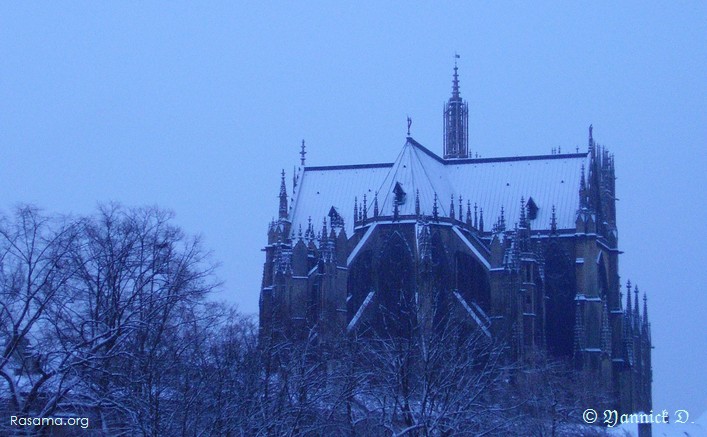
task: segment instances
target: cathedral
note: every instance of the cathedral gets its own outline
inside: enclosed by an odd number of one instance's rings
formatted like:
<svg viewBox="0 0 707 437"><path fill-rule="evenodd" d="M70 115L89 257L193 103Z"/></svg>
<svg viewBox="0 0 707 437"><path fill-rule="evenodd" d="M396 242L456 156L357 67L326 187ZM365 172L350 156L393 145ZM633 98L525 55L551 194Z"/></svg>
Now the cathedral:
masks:
<svg viewBox="0 0 707 437"><path fill-rule="evenodd" d="M415 318L423 324L433 308L445 308L460 322L479 330L486 336L504 338L511 358L521 361L537 350L570 361L580 369L594 371L610 387L620 412L651 411L651 343L646 296L628 281L623 287L619 275L619 252L615 202L615 166L612 153L596 142L590 125L586 150L568 154L554 149L551 154L489 158L473 157L468 142L468 103L460 95L458 72L455 64L451 96L444 106L441 156L414 140L409 133L394 162L379 164L305 166L305 144L301 146L300 161L288 185L284 170L281 175L278 217L269 224L260 301L260 335L279 335L305 339L314 328L322 339L384 329L395 330L392 319Z"/></svg>

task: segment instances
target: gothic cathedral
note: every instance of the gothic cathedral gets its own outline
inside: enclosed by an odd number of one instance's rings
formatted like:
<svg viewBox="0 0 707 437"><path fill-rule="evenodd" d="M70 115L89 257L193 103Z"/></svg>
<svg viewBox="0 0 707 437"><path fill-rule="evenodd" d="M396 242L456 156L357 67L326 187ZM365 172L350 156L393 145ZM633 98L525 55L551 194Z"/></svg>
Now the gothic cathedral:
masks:
<svg viewBox="0 0 707 437"><path fill-rule="evenodd" d="M283 170L280 186L278 218L269 224L260 303L260 334L303 338L314 329L324 339L381 329L396 330L396 320L414 318L421 323L434 315L433 308L444 308L460 322L482 331L486 336L505 338L511 359L522 360L538 349L558 358L571 361L580 369L595 371L613 392L617 408L624 412L651 411L651 336L645 295L628 281L622 289L618 269L619 254L615 202L615 167L612 153L595 142L590 125L586 152L491 158L472 157L468 142L468 104L461 98L457 70L455 65L452 95L444 106L443 148L441 157L408 136L394 163L306 167L303 141L300 162L288 188Z"/></svg>

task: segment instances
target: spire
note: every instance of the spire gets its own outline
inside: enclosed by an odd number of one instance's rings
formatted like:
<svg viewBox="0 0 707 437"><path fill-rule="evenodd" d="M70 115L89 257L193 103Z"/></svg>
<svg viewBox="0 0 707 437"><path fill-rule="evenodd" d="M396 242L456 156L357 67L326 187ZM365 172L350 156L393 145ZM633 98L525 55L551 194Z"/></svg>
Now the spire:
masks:
<svg viewBox="0 0 707 437"><path fill-rule="evenodd" d="M455 53L455 62L453 80L452 95L444 107L444 151L443 155L444 159L463 159L469 157L468 144L468 106L466 102L461 99L459 87L458 68L456 61L460 56Z"/></svg>
<svg viewBox="0 0 707 437"><path fill-rule="evenodd" d="M500 217L499 226L501 231L505 231L506 229L505 213L504 208L505 207L501 206L501 213Z"/></svg>
<svg viewBox="0 0 707 437"><path fill-rule="evenodd" d="M635 322L633 320L633 309L631 301L631 296L632 286L630 280L626 284L627 291L626 308L624 312L622 331L623 331L624 354L629 365L633 365L635 360L634 349L634 335L638 334L634 329Z"/></svg>
<svg viewBox="0 0 707 437"><path fill-rule="evenodd" d="M628 280L626 285L627 291L627 295L625 313L629 319L630 319L632 312L631 294L632 288L631 282L632 281Z"/></svg>
<svg viewBox="0 0 707 437"><path fill-rule="evenodd" d="M521 199L520 218L519 223L521 228L526 228L527 226L526 210L524 197L522 195Z"/></svg>
<svg viewBox="0 0 707 437"><path fill-rule="evenodd" d="M550 222L551 233L555 234L556 232L557 234L557 227L556 208L554 204L552 207L551 224Z"/></svg>
<svg viewBox="0 0 707 437"><path fill-rule="evenodd" d="M279 219L283 219L287 218L288 213L287 198L287 193L285 179L285 172L282 168L281 177L281 181L279 197Z"/></svg>
<svg viewBox="0 0 707 437"><path fill-rule="evenodd" d="M362 220L366 220L367 218L367 201L366 194L364 194L363 197L362 217Z"/></svg>
<svg viewBox="0 0 707 437"><path fill-rule="evenodd" d="M581 170L579 196L580 209L586 208L588 207L587 198L587 188L585 178L585 167L582 163Z"/></svg>
<svg viewBox="0 0 707 437"><path fill-rule="evenodd" d="M305 146L305 141L303 138L301 145L300 157L301 161L301 166L304 167L305 165L305 156L307 152L306 153Z"/></svg>
<svg viewBox="0 0 707 437"><path fill-rule="evenodd" d="M647 299L646 294L644 291L643 302L643 310L642 327L641 332L643 339L649 343L651 342L650 333L650 324L648 320L647 303Z"/></svg>
<svg viewBox="0 0 707 437"><path fill-rule="evenodd" d="M477 212L478 207L476 203L474 205L474 225L473 223L474 228L478 229L478 210Z"/></svg>
<svg viewBox="0 0 707 437"><path fill-rule="evenodd" d="M374 217L378 217L379 213L379 207L378 203L377 190L374 195L374 212L373 210Z"/></svg>
<svg viewBox="0 0 707 437"><path fill-rule="evenodd" d="M302 226L300 222L298 232L298 240L302 240L303 238Z"/></svg>
<svg viewBox="0 0 707 437"><path fill-rule="evenodd" d="M420 204L419 193L419 189L416 190L415 205L415 213L419 218L420 212Z"/></svg>
<svg viewBox="0 0 707 437"><path fill-rule="evenodd" d="M450 217L453 221L455 218L455 211L454 200L454 196L452 193L451 197L450 206Z"/></svg>
<svg viewBox="0 0 707 437"><path fill-rule="evenodd" d="M323 220L323 224L321 234L321 243L322 245L326 242L328 233L327 232L327 225L326 216L324 216Z"/></svg>
<svg viewBox="0 0 707 437"><path fill-rule="evenodd" d="M460 56L459 55L455 53L455 60L454 69L453 80L452 99L454 99L458 100L460 97L459 85L458 72L457 60Z"/></svg>
<svg viewBox="0 0 707 437"><path fill-rule="evenodd" d="M458 216L460 221L464 220L463 219L463 212L462 201L462 197L460 194L458 201L459 199L459 216Z"/></svg>
<svg viewBox="0 0 707 437"><path fill-rule="evenodd" d="M481 208L480 211L479 228L477 229L481 232L484 232L484 223L483 212L483 208Z"/></svg>
<svg viewBox="0 0 707 437"><path fill-rule="evenodd" d="M354 217L354 223L359 221L358 220L359 214L358 209L358 205L357 196L355 196L354 203L353 215Z"/></svg>
<svg viewBox="0 0 707 437"><path fill-rule="evenodd" d="M311 216L309 216L308 219L308 224L306 232L305 230L305 235L310 243L314 238L314 231L313 229Z"/></svg>
<svg viewBox="0 0 707 437"><path fill-rule="evenodd" d="M637 334L639 330L640 322L640 315L639 308L640 304L639 299L639 290L637 285L635 285L634 288L635 297L634 302L634 316L633 314L634 322L634 329L636 333Z"/></svg>
<svg viewBox="0 0 707 437"><path fill-rule="evenodd" d="M470 200L467 200L467 204L466 221L467 226L471 227L472 226L471 209L471 205Z"/></svg>
<svg viewBox="0 0 707 437"><path fill-rule="evenodd" d="M435 221L438 221L439 217L437 202L437 195L435 191L434 195L433 206L433 217Z"/></svg>

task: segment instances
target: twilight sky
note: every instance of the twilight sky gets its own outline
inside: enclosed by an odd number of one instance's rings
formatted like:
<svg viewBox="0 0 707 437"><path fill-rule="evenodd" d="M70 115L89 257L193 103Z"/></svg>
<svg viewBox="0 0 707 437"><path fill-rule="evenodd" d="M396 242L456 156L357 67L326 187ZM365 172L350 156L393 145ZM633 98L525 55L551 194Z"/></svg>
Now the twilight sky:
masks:
<svg viewBox="0 0 707 437"><path fill-rule="evenodd" d="M707 2L555 2L413 3L365 2L209 2L208 6L179 2L25 2L0 4L0 208L4 213L18 203L33 203L52 213L90 214L100 202L117 201L131 206L154 205L173 210L186 232L201 235L221 265L217 273L226 282L217 298L237 303L242 311L256 314L268 220L276 215L280 168L285 168L289 180L303 137L307 142L307 165L392 162L405 142L406 115L413 117L412 137L430 149L441 154L442 104L450 94L454 51L458 52L462 95L470 103L470 149L484 157L543 154L559 146L563 151L586 150L587 127L593 122L595 139L616 154L621 281L630 279L648 293L654 345L654 410L688 409L695 419L707 408L707 308L705 295L707 151Z"/></svg>

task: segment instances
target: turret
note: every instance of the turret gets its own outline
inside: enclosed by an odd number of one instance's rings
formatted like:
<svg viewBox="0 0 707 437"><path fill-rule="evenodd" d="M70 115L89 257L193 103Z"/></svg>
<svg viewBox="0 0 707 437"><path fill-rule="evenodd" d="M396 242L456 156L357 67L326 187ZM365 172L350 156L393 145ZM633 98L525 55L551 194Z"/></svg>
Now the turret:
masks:
<svg viewBox="0 0 707 437"><path fill-rule="evenodd" d="M444 151L443 155L444 159L456 159L469 157L468 144L468 106L466 102L461 99L460 95L458 73L458 68L456 62L457 55L456 54L454 70L452 95L444 107Z"/></svg>

